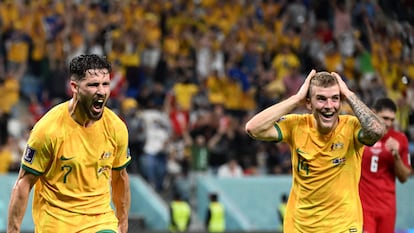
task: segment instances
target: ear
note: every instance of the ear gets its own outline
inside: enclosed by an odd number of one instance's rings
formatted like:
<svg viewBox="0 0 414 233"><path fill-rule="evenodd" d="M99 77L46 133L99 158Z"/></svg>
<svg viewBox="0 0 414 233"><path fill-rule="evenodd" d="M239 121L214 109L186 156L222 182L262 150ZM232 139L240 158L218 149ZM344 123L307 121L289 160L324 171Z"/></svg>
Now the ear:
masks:
<svg viewBox="0 0 414 233"><path fill-rule="evenodd" d="M306 98L306 108L310 111L312 111L312 107L310 98Z"/></svg>
<svg viewBox="0 0 414 233"><path fill-rule="evenodd" d="M70 87L73 94L77 94L78 90L78 83L76 81L70 80Z"/></svg>

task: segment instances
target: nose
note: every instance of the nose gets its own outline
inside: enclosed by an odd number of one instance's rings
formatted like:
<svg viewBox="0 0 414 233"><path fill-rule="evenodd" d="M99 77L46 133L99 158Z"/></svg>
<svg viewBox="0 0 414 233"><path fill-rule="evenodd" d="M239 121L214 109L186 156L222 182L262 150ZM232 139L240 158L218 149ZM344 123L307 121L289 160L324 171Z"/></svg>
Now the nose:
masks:
<svg viewBox="0 0 414 233"><path fill-rule="evenodd" d="M325 103L325 108L332 108L333 104L333 100L329 98L328 98Z"/></svg>
<svg viewBox="0 0 414 233"><path fill-rule="evenodd" d="M96 93L102 95L106 94L105 93L105 90L104 85L101 84L97 86Z"/></svg>

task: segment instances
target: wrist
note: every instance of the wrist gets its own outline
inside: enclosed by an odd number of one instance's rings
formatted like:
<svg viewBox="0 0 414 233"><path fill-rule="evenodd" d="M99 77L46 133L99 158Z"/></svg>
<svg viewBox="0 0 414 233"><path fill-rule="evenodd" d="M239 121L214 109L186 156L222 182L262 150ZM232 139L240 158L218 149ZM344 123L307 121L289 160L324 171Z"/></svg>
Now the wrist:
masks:
<svg viewBox="0 0 414 233"><path fill-rule="evenodd" d="M391 150L392 156L393 154L394 159L399 159L400 158L398 150Z"/></svg>

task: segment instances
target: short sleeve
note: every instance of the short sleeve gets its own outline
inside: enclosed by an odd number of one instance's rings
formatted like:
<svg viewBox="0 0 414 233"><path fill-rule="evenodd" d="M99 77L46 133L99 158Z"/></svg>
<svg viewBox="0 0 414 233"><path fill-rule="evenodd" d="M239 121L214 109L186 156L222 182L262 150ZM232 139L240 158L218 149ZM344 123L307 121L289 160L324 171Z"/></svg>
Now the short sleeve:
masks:
<svg viewBox="0 0 414 233"><path fill-rule="evenodd" d="M120 170L124 168L130 163L131 159L130 150L129 152L128 143L128 136L129 138L128 131L126 126L123 122L119 124L118 124L116 132L116 145L117 145L115 158L113 164L112 169L116 170Z"/></svg>

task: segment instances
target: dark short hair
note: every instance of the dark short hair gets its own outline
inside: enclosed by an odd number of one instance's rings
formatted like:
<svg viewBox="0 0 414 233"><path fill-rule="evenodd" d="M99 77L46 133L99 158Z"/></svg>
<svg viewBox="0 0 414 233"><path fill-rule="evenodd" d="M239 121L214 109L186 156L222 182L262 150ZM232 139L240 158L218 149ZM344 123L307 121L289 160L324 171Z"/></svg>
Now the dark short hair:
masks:
<svg viewBox="0 0 414 233"><path fill-rule="evenodd" d="M210 201L218 201L218 194L216 193L210 193L209 195Z"/></svg>
<svg viewBox="0 0 414 233"><path fill-rule="evenodd" d="M69 67L70 74L72 79L76 80L80 80L86 76L86 71L92 69L107 69L109 73L110 71L111 73L112 69L110 62L104 56L100 56L95 54L84 54L76 57L71 60Z"/></svg>
<svg viewBox="0 0 414 233"><path fill-rule="evenodd" d="M397 107L393 100L387 97L381 97L376 100L373 105L373 109L377 112L380 112L384 110L389 110L393 112L397 112Z"/></svg>

